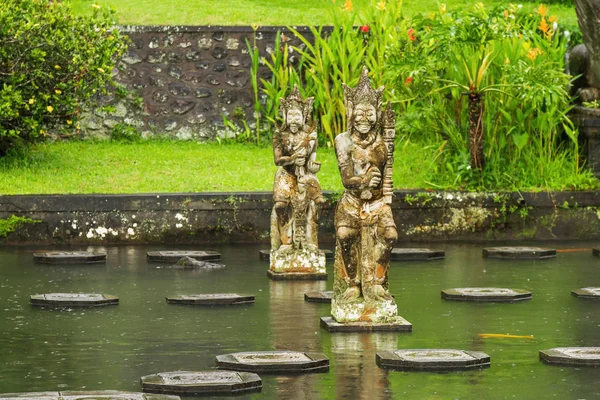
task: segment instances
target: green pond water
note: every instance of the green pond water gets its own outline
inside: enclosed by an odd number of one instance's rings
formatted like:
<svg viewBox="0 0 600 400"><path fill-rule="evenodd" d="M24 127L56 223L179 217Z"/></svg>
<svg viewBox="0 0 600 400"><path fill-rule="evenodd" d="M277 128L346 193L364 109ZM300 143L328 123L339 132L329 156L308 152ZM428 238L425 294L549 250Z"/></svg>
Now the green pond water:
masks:
<svg viewBox="0 0 600 400"><path fill-rule="evenodd" d="M326 353L332 363L328 373L285 376L263 375L263 392L245 398L284 399L590 399L600 397L600 369L544 365L539 359L539 350L555 347L600 346L600 302L572 297L571 290L586 286L600 286L600 260L587 251L558 254L556 259L540 261L510 261L482 259L480 245L430 245L446 251L446 260L423 262L391 262L390 291L395 295L401 315L413 324L413 333L381 333L361 334L329 333L319 326L319 317L329 315L329 305L304 302L303 293L332 288L332 263L328 263L328 282L273 282L266 277L267 263L258 260L259 245L205 246L196 249L221 251L225 269L205 271L171 270L146 262L146 251L177 248L152 246L90 247L86 249L108 252L107 264L58 266L33 263L32 253L40 248L0 248L0 393L34 391L95 390L141 391L140 377L166 371L215 369L215 355L233 352L283 349ZM399 372L382 370L375 364L375 352L398 349L443 348L483 351L491 356L491 368L462 372ZM52 310L30 307L28 295L54 292L105 293L120 296L120 305L93 309ZM476 287L489 286L527 289L534 293L531 301L483 304L441 300L440 291L447 287ZM224 307L200 307L166 304L165 295L223 292L255 294L256 304ZM533 335L534 339L481 339L480 333ZM559 247L590 248L592 243L568 243Z"/></svg>

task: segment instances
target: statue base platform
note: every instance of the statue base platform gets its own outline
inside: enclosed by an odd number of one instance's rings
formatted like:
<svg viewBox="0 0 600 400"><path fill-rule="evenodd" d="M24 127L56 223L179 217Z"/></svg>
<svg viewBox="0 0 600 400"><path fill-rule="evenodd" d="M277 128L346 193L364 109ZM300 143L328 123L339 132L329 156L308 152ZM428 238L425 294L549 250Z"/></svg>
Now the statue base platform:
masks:
<svg viewBox="0 0 600 400"><path fill-rule="evenodd" d="M395 321L386 323L362 322L347 322L341 323L330 317L320 317L320 324L328 331L333 333L338 332L412 332L412 324L400 316L397 316Z"/></svg>
<svg viewBox="0 0 600 400"><path fill-rule="evenodd" d="M284 272L280 273L269 270L267 270L267 276L272 280L327 280L328 276L327 273L314 273L292 272Z"/></svg>
<svg viewBox="0 0 600 400"><path fill-rule="evenodd" d="M313 250L302 248L287 247L283 249L281 248L271 251L270 258L270 268L268 272L269 279L277 280L327 280L327 275L325 265L326 261L324 252L317 249Z"/></svg>

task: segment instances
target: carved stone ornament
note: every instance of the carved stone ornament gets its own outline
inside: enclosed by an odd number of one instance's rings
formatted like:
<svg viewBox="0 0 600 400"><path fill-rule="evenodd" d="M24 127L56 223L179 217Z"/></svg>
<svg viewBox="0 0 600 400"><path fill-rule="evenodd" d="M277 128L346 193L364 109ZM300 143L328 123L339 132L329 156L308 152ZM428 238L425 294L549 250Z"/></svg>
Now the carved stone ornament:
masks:
<svg viewBox="0 0 600 400"><path fill-rule="evenodd" d="M274 205L271 216L271 240L270 273L325 274L325 254L318 249L318 220L322 203L325 201L322 195L321 187L316 175L321 165L316 159L317 136L316 124L311 117L314 98L303 99L295 85L289 97L280 100L280 109L283 120L273 136L274 161L278 167L274 182Z"/></svg>
<svg viewBox="0 0 600 400"><path fill-rule="evenodd" d="M389 323L397 320L397 307L388 290L388 269L393 246L397 239L397 232L390 206L393 194L392 171L395 133L393 112L388 104L384 112L381 105L384 87L372 89L368 76L368 70L364 67L358 84L354 89L344 85L348 124L348 130L335 138L335 147L340 173L345 190L335 212L336 246L334 273L334 293L332 301L332 317L338 322L358 322Z"/></svg>
<svg viewBox="0 0 600 400"><path fill-rule="evenodd" d="M600 0L575 0L575 9L577 14L579 26L582 33L584 44L576 46L569 52L569 73L574 76L581 75L573 82L572 94L578 95L581 101L585 102L589 102L600 99Z"/></svg>

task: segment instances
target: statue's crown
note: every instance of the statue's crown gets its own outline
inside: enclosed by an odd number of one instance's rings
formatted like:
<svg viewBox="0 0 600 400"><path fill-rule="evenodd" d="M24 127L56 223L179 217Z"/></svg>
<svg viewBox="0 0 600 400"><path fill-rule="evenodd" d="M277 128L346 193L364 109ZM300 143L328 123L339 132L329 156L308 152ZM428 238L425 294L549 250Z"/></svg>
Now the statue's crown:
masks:
<svg viewBox="0 0 600 400"><path fill-rule="evenodd" d="M353 107L359 104L365 104L365 103L373 105L377 110L381 103L384 87L382 86L376 90L372 88L368 75L368 71L366 67L363 67L359 81L355 88L351 88L344 84L344 92L346 104L346 107Z"/></svg>
<svg viewBox="0 0 600 400"><path fill-rule="evenodd" d="M280 103L282 111L283 112L293 109L297 109L302 111L304 115L308 114L312 109L312 104L314 98L310 97L305 100L302 97L296 84L292 91L288 97L280 99ZM307 106L311 108L307 110Z"/></svg>

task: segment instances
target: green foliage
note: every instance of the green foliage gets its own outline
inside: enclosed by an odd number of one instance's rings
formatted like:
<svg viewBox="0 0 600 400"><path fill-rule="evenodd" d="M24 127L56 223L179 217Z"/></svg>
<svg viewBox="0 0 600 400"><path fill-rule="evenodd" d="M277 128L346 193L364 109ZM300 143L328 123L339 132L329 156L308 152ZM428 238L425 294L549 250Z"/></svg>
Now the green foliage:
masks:
<svg viewBox="0 0 600 400"><path fill-rule="evenodd" d="M21 217L12 215L7 219L0 219L0 238L4 238L10 233L14 232L16 229L25 224L31 224L40 222L40 221L25 217Z"/></svg>
<svg viewBox="0 0 600 400"><path fill-rule="evenodd" d="M90 17L74 17L66 3L48 0L4 0L0 9L0 157L13 145L38 141L49 135L74 134L79 130L78 118L82 106L96 93L103 93L111 79L114 60L125 51L124 40L114 25L113 13L107 10L100 11L97 5Z"/></svg>

